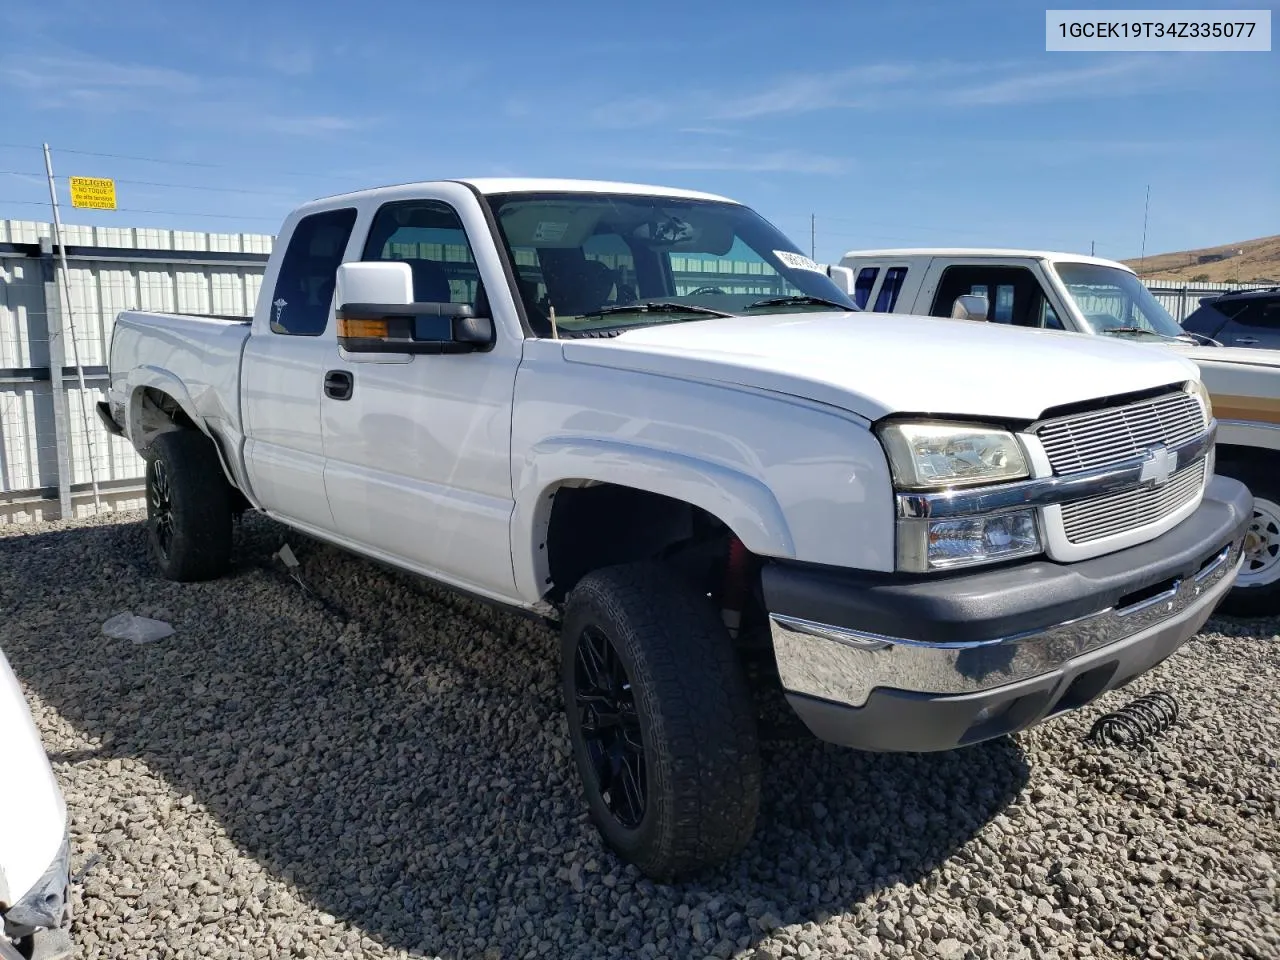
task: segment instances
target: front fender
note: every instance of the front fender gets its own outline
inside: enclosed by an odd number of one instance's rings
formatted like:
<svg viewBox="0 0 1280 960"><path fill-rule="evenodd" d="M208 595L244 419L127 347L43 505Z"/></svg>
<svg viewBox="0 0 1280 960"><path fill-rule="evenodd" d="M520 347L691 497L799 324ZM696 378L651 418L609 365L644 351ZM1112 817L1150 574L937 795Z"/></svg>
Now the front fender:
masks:
<svg viewBox="0 0 1280 960"><path fill-rule="evenodd" d="M786 558L795 557L795 545L782 508L770 489L759 480L729 468L688 455L617 440L567 437L546 439L532 448L519 475L511 531L513 565L517 589L521 596L535 601L543 593L548 575L546 539L555 490L565 482L585 480L615 484L681 500L705 511L727 525L748 549L759 555Z"/></svg>

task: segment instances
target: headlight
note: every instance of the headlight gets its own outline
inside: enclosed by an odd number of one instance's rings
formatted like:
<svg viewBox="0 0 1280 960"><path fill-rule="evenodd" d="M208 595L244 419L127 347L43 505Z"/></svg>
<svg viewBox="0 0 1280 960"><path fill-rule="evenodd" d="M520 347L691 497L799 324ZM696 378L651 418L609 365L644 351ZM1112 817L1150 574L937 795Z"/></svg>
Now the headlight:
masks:
<svg viewBox="0 0 1280 960"><path fill-rule="evenodd" d="M1210 393L1202 380L1197 379L1188 381L1184 384L1184 390L1188 393L1200 399L1203 405L1207 419L1212 419L1213 415L1212 400Z"/></svg>
<svg viewBox="0 0 1280 960"><path fill-rule="evenodd" d="M1029 476L1028 466L1019 442L1010 432L986 428L936 423L895 423L883 427L880 433L887 452L896 487L905 490L974 485L1021 479Z"/></svg>
<svg viewBox="0 0 1280 960"><path fill-rule="evenodd" d="M1042 550L1035 509L1026 509L991 515L940 520L908 519L900 521L898 529L898 568L905 571L924 572L952 567L996 562L1037 554Z"/></svg>

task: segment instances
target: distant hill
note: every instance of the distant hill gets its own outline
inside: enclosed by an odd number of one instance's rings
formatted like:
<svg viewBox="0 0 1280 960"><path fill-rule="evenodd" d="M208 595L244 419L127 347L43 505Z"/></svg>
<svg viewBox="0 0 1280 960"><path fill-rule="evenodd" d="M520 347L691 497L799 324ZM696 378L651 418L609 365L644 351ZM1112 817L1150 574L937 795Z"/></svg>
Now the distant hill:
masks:
<svg viewBox="0 0 1280 960"><path fill-rule="evenodd" d="M1280 283L1280 235L1267 237L1202 249L1153 255L1123 261L1145 278L1177 281L1242 282L1263 282Z"/></svg>

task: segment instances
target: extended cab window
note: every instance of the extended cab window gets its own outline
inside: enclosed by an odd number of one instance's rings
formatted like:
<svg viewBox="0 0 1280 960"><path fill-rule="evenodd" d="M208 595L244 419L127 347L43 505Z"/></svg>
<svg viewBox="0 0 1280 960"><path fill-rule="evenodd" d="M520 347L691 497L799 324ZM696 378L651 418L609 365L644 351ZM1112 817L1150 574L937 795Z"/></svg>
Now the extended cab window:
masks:
<svg viewBox="0 0 1280 960"><path fill-rule="evenodd" d="M875 303L874 312L892 312L895 306L908 270L908 267L892 267L887 270Z"/></svg>
<svg viewBox="0 0 1280 960"><path fill-rule="evenodd" d="M452 206L442 201L425 199L393 202L381 207L374 219L362 258L366 261L397 261L409 264L413 278L415 301L466 304L475 307L482 294L475 258L461 220Z"/></svg>
<svg viewBox="0 0 1280 960"><path fill-rule="evenodd" d="M281 264L271 304L270 329L276 334L318 336L324 332L331 312L337 269L342 260L356 217L355 209L345 208L310 215L300 219L293 232Z"/></svg>
<svg viewBox="0 0 1280 960"><path fill-rule="evenodd" d="M856 304L861 308L865 308L879 272L879 267L863 267L859 272L855 282L854 299Z"/></svg>

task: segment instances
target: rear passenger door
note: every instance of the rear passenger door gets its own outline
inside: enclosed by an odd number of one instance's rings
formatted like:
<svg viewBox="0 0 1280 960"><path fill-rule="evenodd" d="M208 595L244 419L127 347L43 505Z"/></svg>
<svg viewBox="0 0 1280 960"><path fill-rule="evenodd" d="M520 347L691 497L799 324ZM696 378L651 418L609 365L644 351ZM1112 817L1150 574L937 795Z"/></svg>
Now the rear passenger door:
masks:
<svg viewBox="0 0 1280 960"><path fill-rule="evenodd" d="M334 346L333 336L324 336L333 319L336 273L351 236L357 213L354 207L317 212L300 218L291 232L273 285L262 288L251 334L243 354L241 372L246 441L244 459L256 499L269 513L323 533L334 527L324 482L324 450L321 423L321 391L325 372Z"/></svg>

